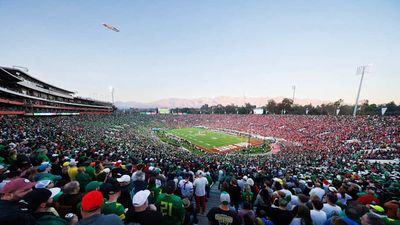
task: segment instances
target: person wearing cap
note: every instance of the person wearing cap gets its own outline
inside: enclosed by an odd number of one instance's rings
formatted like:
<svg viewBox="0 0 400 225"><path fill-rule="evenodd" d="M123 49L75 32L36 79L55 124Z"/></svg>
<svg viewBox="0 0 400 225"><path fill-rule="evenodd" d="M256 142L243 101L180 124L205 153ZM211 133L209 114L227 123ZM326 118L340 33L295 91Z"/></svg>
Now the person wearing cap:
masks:
<svg viewBox="0 0 400 225"><path fill-rule="evenodd" d="M35 181L44 180L48 180L46 179L53 180L61 180L62 177L60 176L54 175L50 172L51 170L51 164L48 162L43 162L42 164L38 166L37 170L38 172L35 176Z"/></svg>
<svg viewBox="0 0 400 225"><path fill-rule="evenodd" d="M67 221L52 212L53 208L47 207L52 203L52 199L57 193L44 188L40 188L32 191L25 195L19 203L22 209L26 209L32 214L36 221L37 225L68 225Z"/></svg>
<svg viewBox="0 0 400 225"><path fill-rule="evenodd" d="M99 191L91 191L85 195L82 199L81 207L81 211L82 219L78 221L75 225L122 225L124 224L118 216L114 214L105 215L101 214L101 208L103 204L103 194Z"/></svg>
<svg viewBox="0 0 400 225"><path fill-rule="evenodd" d="M133 197L132 202L132 206L134 207L129 207L129 209L126 214L125 222L126 224L133 223L133 224L137 223L143 225L162 225L162 221L163 219L162 214L154 209L151 209L149 206L148 198L150 194L150 190L144 190L137 192Z"/></svg>
<svg viewBox="0 0 400 225"><path fill-rule="evenodd" d="M380 204L379 198L378 200L375 196L374 197L376 188L372 186L369 186L366 188L365 195L360 196L357 200L357 202L358 202L365 205L370 204Z"/></svg>
<svg viewBox="0 0 400 225"><path fill-rule="evenodd" d="M222 192L220 196L220 206L211 208L207 214L207 217L210 225L220 225L225 224L236 225L240 225L242 221L240 217L234 209L233 211L230 207L230 201L231 203L230 195L226 192Z"/></svg>
<svg viewBox="0 0 400 225"><path fill-rule="evenodd" d="M75 159L70 159L72 160L69 163L68 172L67 172L71 181L75 181L76 177L78 173L77 161L73 160Z"/></svg>
<svg viewBox="0 0 400 225"><path fill-rule="evenodd" d="M92 181L86 185L85 189L85 193L87 193L91 191L98 190L100 189L100 186L104 183L96 181Z"/></svg>
<svg viewBox="0 0 400 225"><path fill-rule="evenodd" d="M128 175L122 175L121 177L116 179L120 186L121 193L119 199L118 197L118 202L122 204L124 207L125 208L130 208L130 207L132 203L131 190L132 192L133 185L131 181L131 177Z"/></svg>
<svg viewBox="0 0 400 225"><path fill-rule="evenodd" d="M157 209L163 216L163 225L179 225L183 222L185 212L184 208L183 203L180 197L179 197L174 194L176 187L175 183L172 179L166 183L165 189L165 193L161 194L157 199L156 203Z"/></svg>
<svg viewBox="0 0 400 225"><path fill-rule="evenodd" d="M22 199L25 195L32 191L32 187L36 184L26 179L22 178L18 178L12 180L5 184L5 185L0 191L0 224L12 225L27 224L35 224L33 218L27 213L21 210L19 206L18 201Z"/></svg>
<svg viewBox="0 0 400 225"><path fill-rule="evenodd" d="M118 199L120 195L120 189L119 184L104 183L100 186L100 190L106 200L102 208L102 213L106 215L110 214L114 214L118 216L122 220L126 219L125 218L125 209L123 205L117 202Z"/></svg>

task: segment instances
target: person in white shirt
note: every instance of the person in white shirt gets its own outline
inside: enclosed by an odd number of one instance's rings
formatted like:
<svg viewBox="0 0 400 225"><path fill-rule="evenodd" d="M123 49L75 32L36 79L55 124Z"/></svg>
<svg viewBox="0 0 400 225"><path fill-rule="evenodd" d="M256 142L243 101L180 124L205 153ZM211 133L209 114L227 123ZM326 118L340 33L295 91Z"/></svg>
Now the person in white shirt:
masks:
<svg viewBox="0 0 400 225"><path fill-rule="evenodd" d="M335 193L328 193L325 197L327 203L324 204L322 210L323 211L326 213L328 219L335 215L339 215L340 211L341 213L341 208L334 203L336 203L338 199Z"/></svg>
<svg viewBox="0 0 400 225"><path fill-rule="evenodd" d="M315 187L311 189L311 191L309 193L310 196L314 195L318 196L321 201L322 201L323 198L325 194L325 190L320 187L320 183L316 182L315 185Z"/></svg>
<svg viewBox="0 0 400 225"><path fill-rule="evenodd" d="M193 194L193 185L191 181L190 183L190 176L189 174L185 174L184 177L184 179L180 180L179 184L178 185L178 189L179 187L182 196L182 200L184 198L189 198L187 199L192 200Z"/></svg>
<svg viewBox="0 0 400 225"><path fill-rule="evenodd" d="M203 172L199 171L198 173L197 171L197 178L194 180L193 185L195 189L194 196L195 194L196 208L197 213L200 213L200 206L202 210L202 214L204 214L206 210L206 186L208 183L207 179L204 177L203 176Z"/></svg>
<svg viewBox="0 0 400 225"><path fill-rule="evenodd" d="M317 200L312 200L313 210L311 210L311 216L313 223L313 225L324 225L327 219L326 213L320 209L324 208L323 207L323 203L321 201Z"/></svg>

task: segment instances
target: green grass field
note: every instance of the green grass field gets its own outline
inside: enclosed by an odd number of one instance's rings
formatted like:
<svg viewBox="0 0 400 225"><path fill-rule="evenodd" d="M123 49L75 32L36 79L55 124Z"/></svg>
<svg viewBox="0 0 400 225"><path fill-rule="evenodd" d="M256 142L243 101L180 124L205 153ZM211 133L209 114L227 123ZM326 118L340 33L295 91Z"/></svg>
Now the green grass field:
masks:
<svg viewBox="0 0 400 225"><path fill-rule="evenodd" d="M179 137L189 141L192 143L207 149L235 144L243 142L247 142L248 139L245 137L240 137L232 135L225 134L223 133L210 131L206 129L198 128L183 128L179 129L171 129L166 132L171 133Z"/></svg>

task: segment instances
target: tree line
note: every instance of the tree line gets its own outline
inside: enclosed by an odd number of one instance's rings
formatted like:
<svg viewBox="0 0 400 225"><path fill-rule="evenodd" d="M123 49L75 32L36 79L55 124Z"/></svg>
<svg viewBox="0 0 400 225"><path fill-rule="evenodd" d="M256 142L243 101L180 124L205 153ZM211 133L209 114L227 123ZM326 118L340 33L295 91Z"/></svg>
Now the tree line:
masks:
<svg viewBox="0 0 400 225"><path fill-rule="evenodd" d="M311 104L305 105L293 104L292 99L284 98L280 103L270 99L262 108L263 110L263 114L281 114L304 115L306 114L311 115L352 115L353 113L354 105L350 105L344 104L343 100L341 99L331 103L323 104L314 106ZM191 108L187 107L181 108L172 108L170 112L175 113L200 114L252 114L256 108L256 106L246 102L243 106L232 104L224 106L220 104L212 106L205 104L198 108ZM367 100L358 105L357 115L382 115L382 108L386 108L385 115L400 115L400 105L396 105L394 101L392 101L386 104L370 104L368 100Z"/></svg>

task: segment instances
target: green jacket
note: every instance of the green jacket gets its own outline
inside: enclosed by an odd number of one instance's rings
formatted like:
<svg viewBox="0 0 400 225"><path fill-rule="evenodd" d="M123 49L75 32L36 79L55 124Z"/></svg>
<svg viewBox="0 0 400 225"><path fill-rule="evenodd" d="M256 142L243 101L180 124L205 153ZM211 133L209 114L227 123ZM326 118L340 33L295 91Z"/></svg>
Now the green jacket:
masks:
<svg viewBox="0 0 400 225"><path fill-rule="evenodd" d="M82 190L85 190L86 185L92 181L92 178L86 173L78 173L76 176L76 181L78 181Z"/></svg>
<svg viewBox="0 0 400 225"><path fill-rule="evenodd" d="M37 225L68 225L67 221L63 219L60 217L56 216L52 213L48 212L44 213L38 213L33 216L35 216Z"/></svg>

